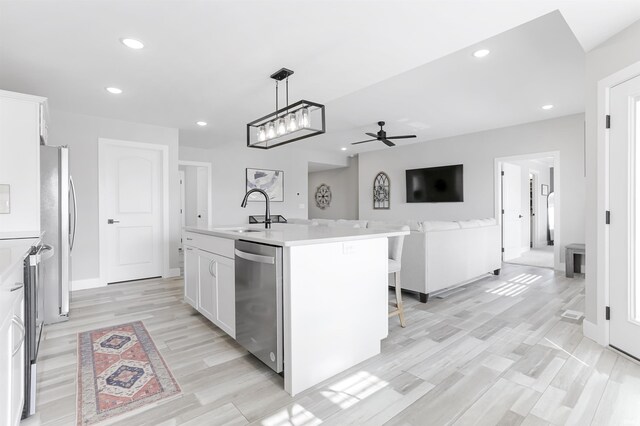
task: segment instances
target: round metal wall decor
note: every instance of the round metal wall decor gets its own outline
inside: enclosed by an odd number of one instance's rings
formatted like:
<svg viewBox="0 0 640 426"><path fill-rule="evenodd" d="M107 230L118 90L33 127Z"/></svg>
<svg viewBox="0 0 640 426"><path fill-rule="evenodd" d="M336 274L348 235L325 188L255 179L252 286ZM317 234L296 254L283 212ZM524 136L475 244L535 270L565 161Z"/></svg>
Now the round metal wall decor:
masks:
<svg viewBox="0 0 640 426"><path fill-rule="evenodd" d="M331 200L332 194L331 196L331 191L329 186L325 184L321 184L317 188L315 196L316 206L321 209L324 209L330 206Z"/></svg>
<svg viewBox="0 0 640 426"><path fill-rule="evenodd" d="M376 176L374 180L373 189L373 209L390 209L390 181L388 176L383 172L379 172Z"/></svg>

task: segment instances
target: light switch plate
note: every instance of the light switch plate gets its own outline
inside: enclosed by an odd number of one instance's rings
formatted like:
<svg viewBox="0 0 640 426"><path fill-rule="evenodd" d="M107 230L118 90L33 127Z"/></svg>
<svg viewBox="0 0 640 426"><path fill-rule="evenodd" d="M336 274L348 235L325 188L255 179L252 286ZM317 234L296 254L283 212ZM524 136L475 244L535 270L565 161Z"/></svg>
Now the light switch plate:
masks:
<svg viewBox="0 0 640 426"><path fill-rule="evenodd" d="M305 208L305 204L299 204L299 209L304 209Z"/></svg>
<svg viewBox="0 0 640 426"><path fill-rule="evenodd" d="M10 214L11 211L10 206L10 184L0 184L0 214Z"/></svg>

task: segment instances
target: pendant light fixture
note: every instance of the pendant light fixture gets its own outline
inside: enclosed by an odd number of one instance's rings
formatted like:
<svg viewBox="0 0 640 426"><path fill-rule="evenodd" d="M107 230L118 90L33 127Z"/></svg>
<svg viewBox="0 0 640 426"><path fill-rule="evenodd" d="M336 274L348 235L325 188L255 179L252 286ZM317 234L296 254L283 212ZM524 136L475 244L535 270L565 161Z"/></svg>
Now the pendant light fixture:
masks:
<svg viewBox="0 0 640 426"><path fill-rule="evenodd" d="M269 76L276 81L275 111L261 118L247 124L247 146L253 148L268 149L306 138L325 133L325 109L324 105L304 100L289 105L288 92L288 79L293 74L292 70L282 68ZM285 80L286 92L286 106L279 109L279 82Z"/></svg>

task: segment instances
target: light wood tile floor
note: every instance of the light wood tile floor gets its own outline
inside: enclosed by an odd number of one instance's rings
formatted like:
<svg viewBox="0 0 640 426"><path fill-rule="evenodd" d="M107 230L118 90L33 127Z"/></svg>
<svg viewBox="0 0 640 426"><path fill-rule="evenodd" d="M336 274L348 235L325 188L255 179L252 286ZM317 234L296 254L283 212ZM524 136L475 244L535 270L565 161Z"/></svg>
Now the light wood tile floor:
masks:
<svg viewBox="0 0 640 426"><path fill-rule="evenodd" d="M252 424L268 426L329 424L404 425L590 425L640 425L640 366L583 337L581 320L560 317L566 310L583 311L584 279L568 279L550 269L505 265L501 276L492 276L432 298L428 304L420 304L412 294L404 297L408 327L401 329L397 318L390 318L389 336L383 343L383 353L291 399L283 390L283 380L182 301L182 279L140 281L73 293L70 321L46 327L40 355L37 414L22 425L73 425L75 420L76 334L81 331L142 319L184 392L182 396L117 423L121 425L237 425Z"/></svg>

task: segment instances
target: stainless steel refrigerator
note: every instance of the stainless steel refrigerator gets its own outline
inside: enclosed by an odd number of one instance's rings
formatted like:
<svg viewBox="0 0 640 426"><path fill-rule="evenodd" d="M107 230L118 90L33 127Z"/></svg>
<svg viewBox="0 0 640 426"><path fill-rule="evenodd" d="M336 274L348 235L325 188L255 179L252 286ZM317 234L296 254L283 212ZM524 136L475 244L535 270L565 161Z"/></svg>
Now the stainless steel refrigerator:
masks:
<svg viewBox="0 0 640 426"><path fill-rule="evenodd" d="M50 259L44 272L44 324L50 324L68 320L70 295L71 267L71 254L73 250L77 223L77 203L73 180L69 173L69 149L65 147L44 146L40 146L41 187L41 228L44 232L43 239L43 244L53 247L54 258Z"/></svg>

